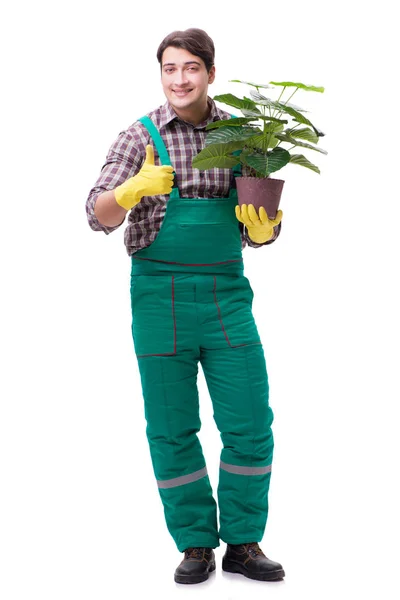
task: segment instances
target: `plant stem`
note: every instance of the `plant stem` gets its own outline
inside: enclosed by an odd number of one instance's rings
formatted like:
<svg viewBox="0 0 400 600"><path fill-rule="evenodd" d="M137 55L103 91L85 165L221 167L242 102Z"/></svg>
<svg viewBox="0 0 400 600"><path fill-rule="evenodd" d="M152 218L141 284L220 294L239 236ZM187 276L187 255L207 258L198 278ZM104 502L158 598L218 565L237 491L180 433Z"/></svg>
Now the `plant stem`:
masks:
<svg viewBox="0 0 400 600"><path fill-rule="evenodd" d="M285 85L277 101L278 103L280 100L280 99L282 96L286 88L286 87ZM275 114L271 115L275 117L277 118L281 118L280 117L282 114L282 112L279 112L279 116L276 117L276 115ZM279 110L277 109L276 109L277 111Z"/></svg>
<svg viewBox="0 0 400 600"><path fill-rule="evenodd" d="M266 122L264 119L263 124L263 137L265 137L266 135ZM267 135L266 147L265 149L264 147L264 143L262 148L263 152L266 152L268 148L268 141L269 143L268 136ZM266 107L267 106L263 105L263 116L267 116L265 115L266 111Z"/></svg>
<svg viewBox="0 0 400 600"><path fill-rule="evenodd" d="M302 125L301 123L297 123L295 126L288 128L291 130L289 131L294 131L294 130Z"/></svg>
<svg viewBox="0 0 400 600"><path fill-rule="evenodd" d="M300 88L296 88L294 92L292 94L285 102L286 105L288 103L286 102L290 102L289 101L294 95L298 90Z"/></svg>
<svg viewBox="0 0 400 600"><path fill-rule="evenodd" d="M285 85L277 101L278 102L279 102L286 88L286 87Z"/></svg>

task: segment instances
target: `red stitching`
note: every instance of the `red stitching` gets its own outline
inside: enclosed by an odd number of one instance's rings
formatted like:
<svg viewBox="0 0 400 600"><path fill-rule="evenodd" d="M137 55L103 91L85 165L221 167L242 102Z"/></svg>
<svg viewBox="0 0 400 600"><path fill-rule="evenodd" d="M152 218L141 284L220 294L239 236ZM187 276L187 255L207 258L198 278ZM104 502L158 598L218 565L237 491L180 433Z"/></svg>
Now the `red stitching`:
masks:
<svg viewBox="0 0 400 600"><path fill-rule="evenodd" d="M220 308L217 301L216 294L216 276L214 276L214 291L213 289L214 295L214 300L217 307L220 323L224 334L229 346L231 346L229 339L224 327L223 321L222 321Z"/></svg>
<svg viewBox="0 0 400 600"><path fill-rule="evenodd" d="M132 256L133 259L137 260L141 260L166 264L186 266L210 266L217 265L226 264L230 263L243 262L243 259L239 259L223 261L214 263L183 263L166 261L147 258L139 257Z"/></svg>
<svg viewBox="0 0 400 600"><path fill-rule="evenodd" d="M214 276L214 300L217 307L220 322L222 330L229 346L232 348L236 348L244 346L260 344L262 343L260 342L244 343L245 344L232 345L227 334L222 320L220 307L219 307L216 295L216 276Z"/></svg>

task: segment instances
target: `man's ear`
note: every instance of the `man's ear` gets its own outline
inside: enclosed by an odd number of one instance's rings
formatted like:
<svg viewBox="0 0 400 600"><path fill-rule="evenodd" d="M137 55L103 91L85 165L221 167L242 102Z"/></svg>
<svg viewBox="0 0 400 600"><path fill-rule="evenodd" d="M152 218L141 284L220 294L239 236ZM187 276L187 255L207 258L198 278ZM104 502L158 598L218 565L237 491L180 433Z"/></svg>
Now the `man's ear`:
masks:
<svg viewBox="0 0 400 600"><path fill-rule="evenodd" d="M210 70L209 72L208 81L209 84L212 84L215 78L215 66L213 65Z"/></svg>

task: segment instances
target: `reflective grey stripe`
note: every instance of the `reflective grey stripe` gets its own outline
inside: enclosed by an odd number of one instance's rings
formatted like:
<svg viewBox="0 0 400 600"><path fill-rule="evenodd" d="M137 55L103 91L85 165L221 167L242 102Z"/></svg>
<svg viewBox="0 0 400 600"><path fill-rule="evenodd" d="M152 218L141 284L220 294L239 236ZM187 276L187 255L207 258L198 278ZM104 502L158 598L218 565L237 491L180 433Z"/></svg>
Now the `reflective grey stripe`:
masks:
<svg viewBox="0 0 400 600"><path fill-rule="evenodd" d="M260 475L265 474L271 472L271 465L264 467L248 467L229 464L221 461L220 464L220 468L226 471L234 474L247 475Z"/></svg>
<svg viewBox="0 0 400 600"><path fill-rule="evenodd" d="M162 481L158 480L157 483L158 487L163 489L176 487L190 483L199 480L207 475L207 471L206 467L202 468L202 469L187 475L182 476Z"/></svg>

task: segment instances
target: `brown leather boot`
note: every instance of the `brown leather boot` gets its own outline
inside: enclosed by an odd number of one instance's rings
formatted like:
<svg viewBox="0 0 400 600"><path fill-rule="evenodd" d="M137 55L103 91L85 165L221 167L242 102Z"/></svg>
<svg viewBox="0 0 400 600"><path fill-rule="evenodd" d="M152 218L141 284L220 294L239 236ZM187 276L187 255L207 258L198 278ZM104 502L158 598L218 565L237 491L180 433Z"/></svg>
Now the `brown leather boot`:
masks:
<svg viewBox="0 0 400 600"><path fill-rule="evenodd" d="M174 576L175 582L189 584L199 583L208 579L209 573L215 570L215 556L212 548L198 547L192 547L185 550L183 560L177 568Z"/></svg>
<svg viewBox="0 0 400 600"><path fill-rule="evenodd" d="M249 578L264 581L270 581L282 579L285 575L282 565L267 558L259 546L257 542L253 542L239 545L228 545L222 561L222 570L233 573L240 573Z"/></svg>

